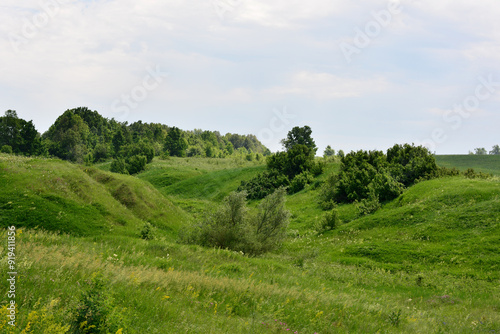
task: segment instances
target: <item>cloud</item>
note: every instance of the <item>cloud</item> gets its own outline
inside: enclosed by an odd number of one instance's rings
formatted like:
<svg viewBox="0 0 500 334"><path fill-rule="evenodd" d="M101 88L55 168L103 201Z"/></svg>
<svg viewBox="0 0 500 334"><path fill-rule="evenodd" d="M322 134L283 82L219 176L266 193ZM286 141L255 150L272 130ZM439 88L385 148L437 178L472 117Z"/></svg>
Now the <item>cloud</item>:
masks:
<svg viewBox="0 0 500 334"><path fill-rule="evenodd" d="M355 79L342 77L327 73L321 73L305 71L300 71L292 76L288 85L274 87L267 90L266 93L273 95L287 95L307 97L316 100L328 100L345 98L360 97L364 95L380 92L387 90L390 85L383 77L379 77L366 79Z"/></svg>

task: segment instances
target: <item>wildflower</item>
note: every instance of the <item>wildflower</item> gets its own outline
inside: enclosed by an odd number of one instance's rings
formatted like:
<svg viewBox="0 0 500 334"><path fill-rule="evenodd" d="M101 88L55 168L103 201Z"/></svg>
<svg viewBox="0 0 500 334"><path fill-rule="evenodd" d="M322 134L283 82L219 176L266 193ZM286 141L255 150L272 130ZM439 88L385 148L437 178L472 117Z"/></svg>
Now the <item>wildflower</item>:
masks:
<svg viewBox="0 0 500 334"><path fill-rule="evenodd" d="M165 295L163 298L164 299L170 299L170 296Z"/></svg>

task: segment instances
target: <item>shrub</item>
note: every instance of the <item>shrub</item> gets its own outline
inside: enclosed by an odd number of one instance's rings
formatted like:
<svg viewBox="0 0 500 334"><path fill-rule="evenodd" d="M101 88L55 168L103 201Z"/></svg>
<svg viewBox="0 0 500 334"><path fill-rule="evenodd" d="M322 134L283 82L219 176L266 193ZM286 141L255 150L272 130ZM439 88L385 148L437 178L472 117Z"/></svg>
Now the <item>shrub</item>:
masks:
<svg viewBox="0 0 500 334"><path fill-rule="evenodd" d="M248 181L242 181L237 191L246 191L248 199L261 199L269 195L274 192L276 188L283 187L287 187L291 184L287 176L281 174L276 170L269 170L257 175L257 176L252 179Z"/></svg>
<svg viewBox="0 0 500 334"><path fill-rule="evenodd" d="M376 212L381 206L378 195L376 193L373 187L370 191L370 192L368 197L360 200L361 201L356 201L356 206L360 215L362 216L371 214Z"/></svg>
<svg viewBox="0 0 500 334"><path fill-rule="evenodd" d="M0 153L4 153L11 154L13 153L12 147L9 145L3 145L0 150Z"/></svg>
<svg viewBox="0 0 500 334"><path fill-rule="evenodd" d="M147 162L147 160L146 156L140 155L136 155L131 157L126 160L126 168L129 174L136 174L144 170L146 166Z"/></svg>
<svg viewBox="0 0 500 334"><path fill-rule="evenodd" d="M246 250L254 253L260 253L269 251L279 246L284 238L286 233L286 229L288 226L290 216L290 212L285 209L285 204L286 192L285 188L278 188L275 192L264 199L260 205L258 215L251 221L252 227L252 232L255 232L255 236L257 241L257 248L253 243L254 248Z"/></svg>
<svg viewBox="0 0 500 334"><path fill-rule="evenodd" d="M312 175L308 172L307 171L298 175L291 181L290 186L288 190L290 194L296 193L304 189L306 185L312 183L313 179Z"/></svg>
<svg viewBox="0 0 500 334"><path fill-rule="evenodd" d="M146 240L150 240L154 239L151 223L147 222L146 222L143 227L140 233L141 240L142 239Z"/></svg>
<svg viewBox="0 0 500 334"><path fill-rule="evenodd" d="M108 159L109 155L109 150L107 145L105 144L97 144L94 149L93 152L94 162L96 163L104 161Z"/></svg>
<svg viewBox="0 0 500 334"><path fill-rule="evenodd" d="M108 294L105 281L102 276L96 274L89 282L89 287L82 295L78 304L74 320L72 326L73 333L96 334L106 333L110 332L115 333L119 328L110 321L113 309L111 296Z"/></svg>
<svg viewBox="0 0 500 334"><path fill-rule="evenodd" d="M258 254L272 250L279 246L284 237L289 220L290 213L284 207L286 188L280 188L265 198L260 205L256 215L251 215L246 206L246 192L233 192L224 199L222 204L202 222L191 231L182 235L182 239L186 242L196 243L205 246L225 248L252 254Z"/></svg>
<svg viewBox="0 0 500 334"><path fill-rule="evenodd" d="M124 174L128 174L127 166L124 160L120 158L118 158L113 160L110 167L110 171L112 172Z"/></svg>
<svg viewBox="0 0 500 334"><path fill-rule="evenodd" d="M317 223L315 227L317 232L320 233L335 229L340 223L340 219L339 216L338 211L335 204L333 202L333 206L330 212L325 213L321 220Z"/></svg>

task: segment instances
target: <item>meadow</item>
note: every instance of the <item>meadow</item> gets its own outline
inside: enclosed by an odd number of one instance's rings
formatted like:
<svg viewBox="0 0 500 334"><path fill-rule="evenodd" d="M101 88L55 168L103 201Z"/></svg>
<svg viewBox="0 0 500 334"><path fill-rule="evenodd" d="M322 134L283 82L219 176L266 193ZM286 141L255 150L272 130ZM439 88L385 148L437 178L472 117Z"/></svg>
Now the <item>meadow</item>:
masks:
<svg viewBox="0 0 500 334"><path fill-rule="evenodd" d="M106 331L110 333L456 333L500 333L500 178L469 179L462 176L441 178L418 183L371 215L360 216L354 204L339 205L341 223L334 231L319 233L313 227L325 215L318 200L321 182L340 167L337 160L328 160L325 173L302 191L287 197L287 207L292 214L286 240L277 251L255 257L225 249L205 248L179 242L178 234L198 221L244 180L248 180L266 168L261 162L232 159L183 158L156 159L137 177L109 173L109 164L81 166L54 159L25 158L2 154L0 160L0 225L3 229L0 264L7 269L7 226L16 225L16 291L17 315L15 329L8 324L7 293L0 300L0 333L94 333L90 325L75 324L75 315L86 307L106 316ZM499 175L500 165L494 161L463 156L454 158L437 156L437 162L443 166L475 169ZM8 291L7 270L2 269L1 290ZM147 225L149 240L141 238ZM260 201L251 201L250 207L255 208Z"/></svg>

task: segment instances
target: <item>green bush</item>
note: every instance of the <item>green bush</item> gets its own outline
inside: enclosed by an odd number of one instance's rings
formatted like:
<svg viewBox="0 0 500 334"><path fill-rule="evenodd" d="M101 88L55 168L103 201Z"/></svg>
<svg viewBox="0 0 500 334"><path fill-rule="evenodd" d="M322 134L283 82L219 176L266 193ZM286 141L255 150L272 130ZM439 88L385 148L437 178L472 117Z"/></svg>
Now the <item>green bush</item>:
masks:
<svg viewBox="0 0 500 334"><path fill-rule="evenodd" d="M277 188L282 187L287 187L291 184L287 176L283 175L276 170L267 170L248 181L242 181L237 191L243 191L247 192L247 197L250 199L261 199L269 195L274 192Z"/></svg>
<svg viewBox="0 0 500 334"><path fill-rule="evenodd" d="M367 198L364 198L359 201L356 201L356 206L358 210L359 215L364 216L364 215L368 215L374 213L379 209L381 208L381 206L378 195L377 195L375 190L372 187Z"/></svg>
<svg viewBox="0 0 500 334"><path fill-rule="evenodd" d="M306 171L296 176L291 182L288 191L290 194L296 193L304 189L306 185L311 183L313 181L313 177L310 173Z"/></svg>
<svg viewBox="0 0 500 334"><path fill-rule="evenodd" d="M112 319L116 318L116 313L113 307L113 301L108 291L104 278L101 275L97 275L88 281L89 286L87 290L83 292L76 310L74 319L72 325L72 333L93 334L100 334L115 333L119 328L118 324L114 323Z"/></svg>
<svg viewBox="0 0 500 334"><path fill-rule="evenodd" d="M151 223L147 222L146 222L143 227L140 233L141 240L142 239L146 240L150 240L154 239Z"/></svg>
<svg viewBox="0 0 500 334"><path fill-rule="evenodd" d="M124 160L120 158L118 158L113 160L110 167L110 171L115 173L128 174L127 166Z"/></svg>
<svg viewBox="0 0 500 334"><path fill-rule="evenodd" d="M129 174L136 174L144 170L146 166L147 162L147 160L146 156L140 155L136 155L131 157L126 160L126 168Z"/></svg>
<svg viewBox="0 0 500 334"><path fill-rule="evenodd" d="M315 228L318 233L322 233L331 230L335 229L339 224L340 226L340 220L337 208L335 204L333 202L332 208L329 212L325 213L323 217L315 226Z"/></svg>
<svg viewBox="0 0 500 334"><path fill-rule="evenodd" d="M256 255L275 249L284 239L289 220L290 214L285 208L285 198L286 192L285 188L280 188L265 198L260 205L257 214L253 215L249 213L246 204L246 192L233 192L224 199L222 204L213 212L207 215L205 220L194 227L192 231L183 234L181 239L185 242L196 243L204 246L224 248Z"/></svg>
<svg viewBox="0 0 500 334"><path fill-rule="evenodd" d="M0 153L4 153L11 154L13 153L12 147L9 145L3 145L0 150Z"/></svg>

